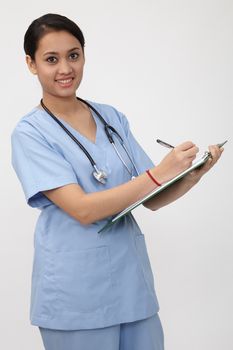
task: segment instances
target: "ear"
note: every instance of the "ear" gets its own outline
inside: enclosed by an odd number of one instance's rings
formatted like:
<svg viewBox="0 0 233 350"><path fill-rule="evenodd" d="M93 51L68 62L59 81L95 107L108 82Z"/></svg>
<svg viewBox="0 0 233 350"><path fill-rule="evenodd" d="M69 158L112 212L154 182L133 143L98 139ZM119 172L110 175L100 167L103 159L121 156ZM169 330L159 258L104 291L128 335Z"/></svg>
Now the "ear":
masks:
<svg viewBox="0 0 233 350"><path fill-rule="evenodd" d="M36 65L34 59L33 61L30 55L26 55L25 60L26 58L26 62L28 66L28 67L32 74L36 75L37 73Z"/></svg>

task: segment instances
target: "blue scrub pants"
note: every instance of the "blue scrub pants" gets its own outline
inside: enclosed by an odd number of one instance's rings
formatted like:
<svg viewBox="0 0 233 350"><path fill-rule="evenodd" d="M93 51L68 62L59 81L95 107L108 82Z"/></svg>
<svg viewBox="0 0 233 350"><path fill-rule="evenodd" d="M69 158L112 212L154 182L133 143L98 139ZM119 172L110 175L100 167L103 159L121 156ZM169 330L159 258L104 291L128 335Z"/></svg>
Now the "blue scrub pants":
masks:
<svg viewBox="0 0 233 350"><path fill-rule="evenodd" d="M44 343L45 350L123 350L140 350L144 349L149 350L164 350L164 335L162 325L158 313L149 318L127 323L123 323L109 327L93 329L75 330L70 331L64 330L56 330L39 327L40 332Z"/></svg>

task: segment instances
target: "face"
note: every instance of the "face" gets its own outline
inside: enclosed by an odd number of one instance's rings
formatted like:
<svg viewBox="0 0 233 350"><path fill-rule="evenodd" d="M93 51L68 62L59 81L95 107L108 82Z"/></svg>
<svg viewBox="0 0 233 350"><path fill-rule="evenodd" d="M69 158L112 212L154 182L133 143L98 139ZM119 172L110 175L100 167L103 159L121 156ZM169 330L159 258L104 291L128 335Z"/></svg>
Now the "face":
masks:
<svg viewBox="0 0 233 350"><path fill-rule="evenodd" d="M75 95L76 91L80 84L82 79L85 60L81 45L77 38L65 31L55 31L46 34L40 39L38 48L35 54L35 60L33 61L30 56L26 55L26 61L31 72L37 75L43 90L43 96L51 97L51 95L55 97L70 97Z"/></svg>

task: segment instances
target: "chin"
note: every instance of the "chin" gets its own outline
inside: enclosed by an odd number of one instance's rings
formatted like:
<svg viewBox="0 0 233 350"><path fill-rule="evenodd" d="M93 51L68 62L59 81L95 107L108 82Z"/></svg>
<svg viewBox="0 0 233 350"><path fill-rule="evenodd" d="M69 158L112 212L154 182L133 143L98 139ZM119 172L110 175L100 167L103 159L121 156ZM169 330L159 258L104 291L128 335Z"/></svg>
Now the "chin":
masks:
<svg viewBox="0 0 233 350"><path fill-rule="evenodd" d="M58 91L50 93L52 95L55 97L62 98L68 98L72 97L76 95L76 89L75 91L71 90L73 91L64 91L60 92L62 91L56 92Z"/></svg>

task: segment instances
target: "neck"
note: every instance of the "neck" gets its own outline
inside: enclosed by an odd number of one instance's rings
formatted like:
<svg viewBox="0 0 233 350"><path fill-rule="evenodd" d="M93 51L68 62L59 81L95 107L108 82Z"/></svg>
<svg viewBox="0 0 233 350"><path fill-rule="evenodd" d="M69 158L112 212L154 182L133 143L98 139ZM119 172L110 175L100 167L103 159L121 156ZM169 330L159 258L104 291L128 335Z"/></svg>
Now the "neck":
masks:
<svg viewBox="0 0 233 350"><path fill-rule="evenodd" d="M76 97L76 95L71 96L67 97L60 97L49 95L48 95L44 93L43 96L43 102L46 107L53 113L58 115L62 115L71 116L81 108L82 108L82 103Z"/></svg>

